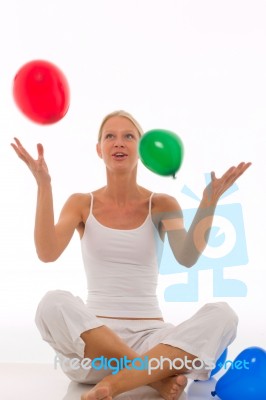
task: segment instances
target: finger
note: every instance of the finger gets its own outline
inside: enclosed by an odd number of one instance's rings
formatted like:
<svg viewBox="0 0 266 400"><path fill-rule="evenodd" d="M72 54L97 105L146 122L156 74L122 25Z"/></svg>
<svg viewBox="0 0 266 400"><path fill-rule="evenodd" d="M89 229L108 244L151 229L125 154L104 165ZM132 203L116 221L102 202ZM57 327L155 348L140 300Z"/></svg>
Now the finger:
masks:
<svg viewBox="0 0 266 400"><path fill-rule="evenodd" d="M237 166L237 170L238 169L242 170L244 167L244 169L248 168L251 164L251 162L246 162L248 163L244 162L242 162Z"/></svg>
<svg viewBox="0 0 266 400"><path fill-rule="evenodd" d="M15 143L10 143L11 145L14 149L15 150L21 146L21 145L18 139L16 138L14 138Z"/></svg>
<svg viewBox="0 0 266 400"><path fill-rule="evenodd" d="M238 174L244 172L251 164L252 163L248 163L242 162L236 167L235 173Z"/></svg>
<svg viewBox="0 0 266 400"><path fill-rule="evenodd" d="M231 167L224 173L220 179L222 182L226 182L232 175L233 174L235 173L236 169L237 168L233 166Z"/></svg>
<svg viewBox="0 0 266 400"><path fill-rule="evenodd" d="M16 138L13 139L16 141L18 150L21 154L26 159L31 162L33 162L34 161L30 154L27 151L23 146L20 141Z"/></svg>
<svg viewBox="0 0 266 400"><path fill-rule="evenodd" d="M250 167L251 163L247 163L241 162L236 168L234 172L225 180L224 184L230 186L243 174L246 170L247 169Z"/></svg>
<svg viewBox="0 0 266 400"><path fill-rule="evenodd" d="M20 150L22 150L20 145L17 145L13 143L10 143L13 148L19 157L25 161L25 158L22 151Z"/></svg>
<svg viewBox="0 0 266 400"><path fill-rule="evenodd" d="M21 143L18 138L14 137L14 141L15 141L17 145L22 146Z"/></svg>
<svg viewBox="0 0 266 400"><path fill-rule="evenodd" d="M14 149L19 157L28 165L34 163L34 160L24 147L22 145L20 141L16 138L14 138L16 145L13 142L12 145L13 149Z"/></svg>
<svg viewBox="0 0 266 400"><path fill-rule="evenodd" d="M252 164L253 163L249 162L247 163L243 163L242 169L245 171L245 170L249 168Z"/></svg>
<svg viewBox="0 0 266 400"><path fill-rule="evenodd" d="M13 143L9 144L12 146L16 153L20 158L22 158L21 154L18 150L17 146Z"/></svg>
<svg viewBox="0 0 266 400"><path fill-rule="evenodd" d="M29 167L30 165L30 161L25 157L21 151L16 145L11 143L11 145L15 151L18 157Z"/></svg>
<svg viewBox="0 0 266 400"><path fill-rule="evenodd" d="M241 163L239 166L237 173L237 178L243 174L251 165L250 161L249 163Z"/></svg>
<svg viewBox="0 0 266 400"><path fill-rule="evenodd" d="M226 172L222 177L223 180L224 178L226 183L230 179L235 180L252 164L250 163L241 162L237 167L233 167L229 168Z"/></svg>
<svg viewBox="0 0 266 400"><path fill-rule="evenodd" d="M214 171L212 171L211 174L211 179L212 181L216 179L216 176Z"/></svg>
<svg viewBox="0 0 266 400"><path fill-rule="evenodd" d="M44 149L41 143L38 143L37 146L38 155L39 157L43 157L44 153Z"/></svg>

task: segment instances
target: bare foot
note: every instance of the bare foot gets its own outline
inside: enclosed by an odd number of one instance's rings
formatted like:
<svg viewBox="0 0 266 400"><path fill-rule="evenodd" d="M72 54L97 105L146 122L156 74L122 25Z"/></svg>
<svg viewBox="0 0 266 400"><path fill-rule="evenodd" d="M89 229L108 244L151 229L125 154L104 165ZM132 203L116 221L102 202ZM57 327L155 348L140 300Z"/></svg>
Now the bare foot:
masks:
<svg viewBox="0 0 266 400"><path fill-rule="evenodd" d="M158 391L162 397L166 400L175 400L179 399L187 384L187 378L183 375L177 375L177 376L166 378L158 382L156 382L150 385L152 387Z"/></svg>
<svg viewBox="0 0 266 400"><path fill-rule="evenodd" d="M166 400L178 400L185 388L187 384L187 378L183 375L178 375L172 377L166 378L158 382L151 384L150 386L157 390L162 397ZM100 381L95 387L81 396L81 400L113 400L112 394L111 385L105 380Z"/></svg>
<svg viewBox="0 0 266 400"><path fill-rule="evenodd" d="M98 383L94 388L89 391L85 393L81 396L81 400L112 400L113 398L111 395L111 390L109 385L107 384Z"/></svg>

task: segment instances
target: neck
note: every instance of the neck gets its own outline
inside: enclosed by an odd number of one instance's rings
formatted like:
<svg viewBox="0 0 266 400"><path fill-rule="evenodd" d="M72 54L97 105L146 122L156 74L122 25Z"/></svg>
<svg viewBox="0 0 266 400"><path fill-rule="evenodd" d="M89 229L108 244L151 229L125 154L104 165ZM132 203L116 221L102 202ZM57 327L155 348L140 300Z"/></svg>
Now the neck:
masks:
<svg viewBox="0 0 266 400"><path fill-rule="evenodd" d="M125 205L134 198L138 197L140 193L140 188L136 181L136 170L132 171L130 174L126 173L122 173L122 172L115 174L107 170L107 184L105 188L105 193L113 202L119 206L123 206Z"/></svg>

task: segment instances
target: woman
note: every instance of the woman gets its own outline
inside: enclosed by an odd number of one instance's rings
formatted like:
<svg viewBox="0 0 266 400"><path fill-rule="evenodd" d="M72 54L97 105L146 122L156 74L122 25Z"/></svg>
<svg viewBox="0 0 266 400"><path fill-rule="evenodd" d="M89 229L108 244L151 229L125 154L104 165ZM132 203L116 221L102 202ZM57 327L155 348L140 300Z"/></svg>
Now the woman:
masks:
<svg viewBox="0 0 266 400"><path fill-rule="evenodd" d="M176 259L186 267L192 267L206 246L206 233L211 226L215 208L219 198L251 164L243 163L231 168L218 180L212 172L211 182L204 191L200 205L189 231L185 231L180 206L174 198L165 194L155 194L137 184L138 142L142 133L141 127L131 115L121 110L108 115L103 121L99 132L97 152L106 165L107 182L105 186L89 194L74 194L67 200L55 225L54 218L51 180L45 160L42 144L37 144L38 159L34 160L23 147L17 138L12 145L18 156L28 165L36 180L38 187L38 193L34 236L38 257L45 262L53 262L62 254L76 229L80 235L82 252L88 283L88 294L87 305L69 292L57 290L48 292L40 302L36 315L36 323L42 336L56 351L63 370L71 379L79 382L97 384L94 388L82 396L82 400L104 399L109 400L124 392L143 385L151 385L166 400L178 400L187 383L186 374L193 379L207 379L216 360L236 336L237 316L225 302L207 304L188 320L177 326L164 322L156 296L157 277L164 236L167 232L170 245ZM114 373L117 360L130 360ZM107 368L103 367L102 359L108 360ZM160 365L163 356L169 362ZM149 367L144 367L144 360L149 361Z"/></svg>

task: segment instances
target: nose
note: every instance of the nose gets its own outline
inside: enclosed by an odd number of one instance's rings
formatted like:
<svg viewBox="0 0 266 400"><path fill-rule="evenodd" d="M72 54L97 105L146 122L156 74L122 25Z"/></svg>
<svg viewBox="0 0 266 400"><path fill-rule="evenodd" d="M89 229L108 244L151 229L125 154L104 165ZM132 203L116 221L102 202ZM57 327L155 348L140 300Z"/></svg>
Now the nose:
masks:
<svg viewBox="0 0 266 400"><path fill-rule="evenodd" d="M118 138L115 140L114 147L118 148L121 147L125 148L124 147L123 139L122 138Z"/></svg>

